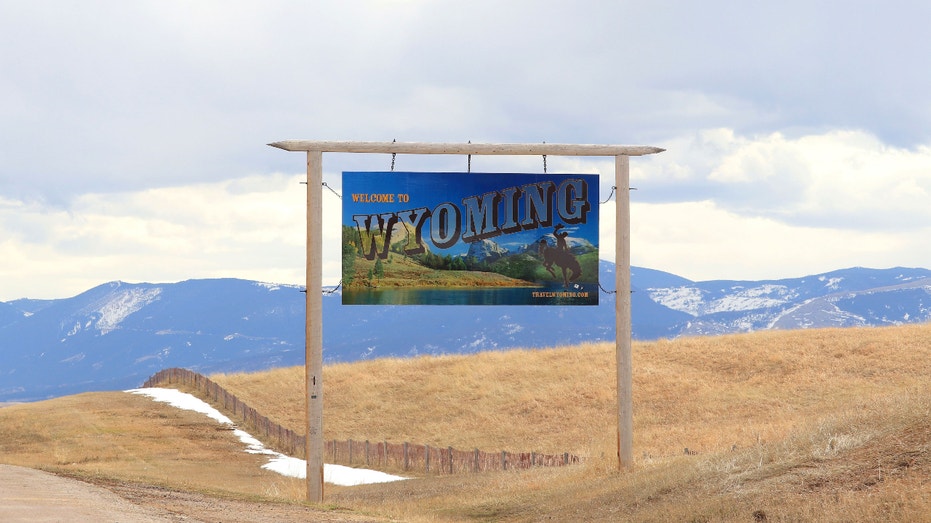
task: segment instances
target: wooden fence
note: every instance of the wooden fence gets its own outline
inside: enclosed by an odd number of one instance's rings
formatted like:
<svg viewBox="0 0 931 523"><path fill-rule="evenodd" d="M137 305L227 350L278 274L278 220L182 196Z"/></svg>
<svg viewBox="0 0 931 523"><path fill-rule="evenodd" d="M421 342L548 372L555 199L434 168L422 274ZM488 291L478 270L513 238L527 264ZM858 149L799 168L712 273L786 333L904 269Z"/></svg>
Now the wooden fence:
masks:
<svg viewBox="0 0 931 523"><path fill-rule="evenodd" d="M399 444L382 441L377 442L348 440L344 441L331 440L324 443L324 460L328 463L432 474L455 474L460 473L520 469L541 466L561 466L580 462L580 458L571 454L551 455L535 453L486 452L475 449L466 451L445 447L404 443ZM178 385L192 390L199 396L225 412L269 448L293 457L305 458L306 448L306 439L304 435L282 427L243 402L207 377L188 369L170 368L158 372L144 382L143 387L160 387L168 385Z"/></svg>
<svg viewBox="0 0 931 523"><path fill-rule="evenodd" d="M143 384L143 388L175 385L191 390L198 396L212 404L236 422L242 424L250 434L258 439L267 447L287 455L301 458L305 458L305 436L285 428L264 416L216 383L207 377L193 371L181 368L171 368L160 371L152 376Z"/></svg>

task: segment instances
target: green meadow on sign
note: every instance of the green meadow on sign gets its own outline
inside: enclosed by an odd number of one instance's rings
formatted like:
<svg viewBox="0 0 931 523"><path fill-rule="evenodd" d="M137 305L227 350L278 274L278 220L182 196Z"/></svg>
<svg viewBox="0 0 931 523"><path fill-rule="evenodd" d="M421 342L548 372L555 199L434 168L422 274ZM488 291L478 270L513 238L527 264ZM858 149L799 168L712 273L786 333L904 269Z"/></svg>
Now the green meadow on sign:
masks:
<svg viewBox="0 0 931 523"><path fill-rule="evenodd" d="M342 246L343 304L528 305L598 305L598 174L575 174L394 172L343 172Z"/></svg>

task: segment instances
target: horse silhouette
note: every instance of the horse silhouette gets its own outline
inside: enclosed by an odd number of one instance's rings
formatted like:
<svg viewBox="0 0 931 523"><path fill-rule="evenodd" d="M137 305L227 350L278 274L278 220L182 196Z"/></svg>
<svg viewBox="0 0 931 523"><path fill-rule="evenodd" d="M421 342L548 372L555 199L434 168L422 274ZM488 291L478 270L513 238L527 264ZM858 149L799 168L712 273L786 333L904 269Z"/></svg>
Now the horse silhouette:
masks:
<svg viewBox="0 0 931 523"><path fill-rule="evenodd" d="M561 269L564 286L568 291L569 282L578 280L582 276L582 271L579 263L575 257L570 251L550 246L542 239L539 246L539 253L543 259L543 266L554 278L558 278L553 266L554 264ZM571 276L568 275L571 271Z"/></svg>

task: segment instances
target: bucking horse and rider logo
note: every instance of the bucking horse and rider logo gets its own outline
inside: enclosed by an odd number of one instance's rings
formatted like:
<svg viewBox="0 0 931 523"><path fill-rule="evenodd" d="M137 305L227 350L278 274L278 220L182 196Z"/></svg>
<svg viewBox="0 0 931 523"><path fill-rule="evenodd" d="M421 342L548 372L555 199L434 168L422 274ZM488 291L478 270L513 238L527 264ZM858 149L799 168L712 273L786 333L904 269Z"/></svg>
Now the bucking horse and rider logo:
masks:
<svg viewBox="0 0 931 523"><path fill-rule="evenodd" d="M568 232L561 230L565 227L561 224L557 224L554 228L553 234L556 244L555 246L550 246L544 237L539 240L539 253L543 259L543 267L555 278L560 278L554 269L554 265L560 269L562 277L563 283L565 289L569 289L569 283L578 280L582 274L582 269L576 257L569 248L566 239L568 236Z"/></svg>

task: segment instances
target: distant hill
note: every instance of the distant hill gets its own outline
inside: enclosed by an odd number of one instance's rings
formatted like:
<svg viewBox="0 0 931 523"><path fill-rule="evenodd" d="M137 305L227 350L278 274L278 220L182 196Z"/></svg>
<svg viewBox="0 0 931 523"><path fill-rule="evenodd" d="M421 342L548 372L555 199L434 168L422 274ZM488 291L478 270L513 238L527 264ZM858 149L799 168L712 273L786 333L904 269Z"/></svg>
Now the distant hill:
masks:
<svg viewBox="0 0 931 523"><path fill-rule="evenodd" d="M153 373L165 367L187 367L204 373L257 370L304 363L304 296L300 287L230 279L212 279L163 284L110 282L68 299L0 301L0 401L34 400L92 390L108 390L135 387ZM773 329L886 325L926 322L931 318L931 270L906 268L882 269L853 268L799 278L750 282L725 280L696 282L665 272L637 267L631 270L633 338L643 340ZM327 362L350 361L390 356L405 357L427 354L469 353L523 347L542 347L615 340L614 264L601 260L599 270L603 293L598 306L560 307L505 306L343 306L339 291L323 295L324 357Z"/></svg>
<svg viewBox="0 0 931 523"><path fill-rule="evenodd" d="M926 322L931 318L931 270L903 268L883 269L851 268L812 276L782 280L681 282L674 285L652 285L645 289L652 300L672 309L684 312L693 317L687 323L676 327L677 335L706 335L759 330L891 325Z"/></svg>

